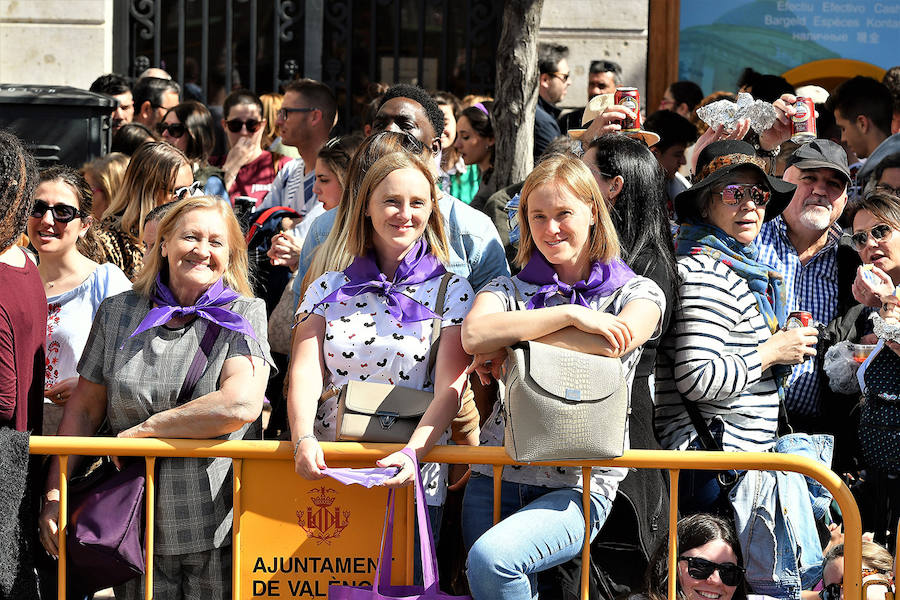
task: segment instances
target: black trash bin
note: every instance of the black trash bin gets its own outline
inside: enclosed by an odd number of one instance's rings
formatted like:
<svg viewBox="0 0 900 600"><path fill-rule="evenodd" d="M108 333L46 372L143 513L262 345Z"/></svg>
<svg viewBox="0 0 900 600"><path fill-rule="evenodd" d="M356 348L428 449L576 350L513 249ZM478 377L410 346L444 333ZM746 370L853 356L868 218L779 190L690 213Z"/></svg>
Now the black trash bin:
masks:
<svg viewBox="0 0 900 600"><path fill-rule="evenodd" d="M67 86L0 84L0 129L9 130L20 138L43 167L62 164L77 168L81 167L84 163L108 153L111 141L111 112L118 102L110 97Z"/></svg>

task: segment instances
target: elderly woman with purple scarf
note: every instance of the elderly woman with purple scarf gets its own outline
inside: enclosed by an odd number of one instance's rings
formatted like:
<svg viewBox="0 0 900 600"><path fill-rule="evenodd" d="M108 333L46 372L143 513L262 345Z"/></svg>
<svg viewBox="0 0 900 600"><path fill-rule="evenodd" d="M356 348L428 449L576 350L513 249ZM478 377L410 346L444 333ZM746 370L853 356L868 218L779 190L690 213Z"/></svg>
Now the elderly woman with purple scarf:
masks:
<svg viewBox="0 0 900 600"><path fill-rule="evenodd" d="M266 339L266 313L263 301L252 297L248 276L246 245L230 206L213 196L182 199L159 224L158 241L130 291L106 299L99 308L78 367L80 378L63 416L58 435L93 435L105 418L118 437L207 438L236 439L259 437L258 419L272 362ZM158 460L154 569L154 596L162 598L182 598L192 590L202 590L203 597L231 599L231 460L218 458L172 458ZM52 461L40 522L41 541L51 555L58 556L59 463ZM115 588L116 598L143 598L141 579L135 579Z"/></svg>
<svg viewBox="0 0 900 600"><path fill-rule="evenodd" d="M620 260L618 239L599 188L587 165L576 159L558 155L541 163L527 178L522 189L518 216L521 235L516 261L524 268L515 278L499 277L482 289L463 325L463 347L476 357L470 368L484 380L498 376L508 346L524 341L539 341L587 353L622 358L629 393L644 342L658 334L666 300L658 286L647 278L637 276ZM537 593L536 574L577 556L582 548L584 532L581 468L518 466L502 470L501 522L492 525L493 486L491 466L473 465L463 504L463 537L469 552L466 572L474 599L532 599ZM590 479L592 538L598 533L610 511L619 482L625 477L627 469L594 468ZM499 401L482 428L481 445L501 446L504 440L504 417ZM527 319L517 309L528 310Z"/></svg>
<svg viewBox="0 0 900 600"><path fill-rule="evenodd" d="M326 272L310 284L297 310L288 393L288 412L297 474L309 479L324 478L325 462L319 441L335 441L337 397L329 392L351 381L365 381L434 392L434 398L406 445L421 459L437 442L446 443L450 423L459 410L468 359L460 344L460 326L475 296L466 278L448 275L442 309L436 314L448 253L448 243L438 206L433 174L429 165L419 157L406 152L393 152L378 159L365 175L357 195L349 197L347 247L354 260L346 270ZM442 506L446 491L446 465L428 464L421 467L427 502L432 511L432 523L437 527L437 507ZM379 461L379 467L399 466L398 474L383 483L389 486L411 482L414 474L411 458L399 451ZM440 339L434 369L428 369L434 319L440 319Z"/></svg>

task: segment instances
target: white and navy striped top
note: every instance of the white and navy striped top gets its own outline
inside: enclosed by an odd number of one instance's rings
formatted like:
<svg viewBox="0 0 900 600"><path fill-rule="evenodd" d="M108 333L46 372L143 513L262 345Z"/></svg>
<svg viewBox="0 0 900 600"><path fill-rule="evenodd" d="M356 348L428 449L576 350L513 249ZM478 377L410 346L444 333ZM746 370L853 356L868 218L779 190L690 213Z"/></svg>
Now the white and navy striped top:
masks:
<svg viewBox="0 0 900 600"><path fill-rule="evenodd" d="M779 398L771 370L762 371L758 348L771 334L745 281L725 264L706 254L678 257L678 271L682 282L680 288L680 306L675 309L670 333L660 346L656 370L655 429L662 446L667 449L686 449L697 434L681 399L696 403L708 425L715 419L723 421L722 447L727 451L766 451L773 445L777 435Z"/></svg>

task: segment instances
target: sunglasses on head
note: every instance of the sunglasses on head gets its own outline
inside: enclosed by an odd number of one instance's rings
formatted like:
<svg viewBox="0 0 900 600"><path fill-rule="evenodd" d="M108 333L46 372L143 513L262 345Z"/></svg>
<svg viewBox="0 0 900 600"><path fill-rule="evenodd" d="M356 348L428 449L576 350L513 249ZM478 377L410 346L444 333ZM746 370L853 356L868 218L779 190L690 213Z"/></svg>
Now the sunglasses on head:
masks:
<svg viewBox="0 0 900 600"><path fill-rule="evenodd" d="M768 203L771 197L771 192L760 185L752 184L730 184L725 186L723 190L714 194L720 195L724 203L731 206L738 205L744 202L748 199L752 200L757 207L763 207Z"/></svg>
<svg viewBox="0 0 900 600"><path fill-rule="evenodd" d="M177 200L182 200L188 197L192 197L197 191L201 189L201 183L198 181L194 181L191 185L179 187L174 189L171 193Z"/></svg>
<svg viewBox="0 0 900 600"><path fill-rule="evenodd" d="M156 129L159 135L162 136L168 131L169 136L176 139L181 138L186 132L186 128L183 124L179 123L166 124L161 122L156 125Z"/></svg>
<svg viewBox="0 0 900 600"><path fill-rule="evenodd" d="M890 237L893 231L890 225L881 223L868 230L864 230L856 232L849 236L854 249L858 252L865 248L870 235L876 243Z"/></svg>
<svg viewBox="0 0 900 600"><path fill-rule="evenodd" d="M678 559L687 562L687 570L689 575L693 578L699 580L705 580L709 578L713 572L718 571L721 580L723 584L733 587L739 585L743 579L745 570L742 568L732 563L716 563L700 557L687 557L683 556Z"/></svg>
<svg viewBox="0 0 900 600"><path fill-rule="evenodd" d="M54 221L62 223L68 223L77 218L83 218L88 214L72 206L64 204L49 205L46 201L40 200L36 200L31 213L31 217L41 219L48 210L51 211Z"/></svg>
<svg viewBox="0 0 900 600"><path fill-rule="evenodd" d="M262 124L262 121L255 119L249 119L245 121L236 118L227 121L225 123L228 129L233 133L239 133L244 126L249 133L254 133L259 129Z"/></svg>

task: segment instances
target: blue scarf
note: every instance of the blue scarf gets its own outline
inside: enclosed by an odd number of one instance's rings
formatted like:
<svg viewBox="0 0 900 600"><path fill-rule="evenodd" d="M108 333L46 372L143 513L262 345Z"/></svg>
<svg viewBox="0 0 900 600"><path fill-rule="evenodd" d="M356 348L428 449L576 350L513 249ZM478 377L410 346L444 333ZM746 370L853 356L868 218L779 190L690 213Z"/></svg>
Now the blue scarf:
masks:
<svg viewBox="0 0 900 600"><path fill-rule="evenodd" d="M689 222L681 225L675 242L675 256L697 255L701 254L710 256L726 265L746 282L771 333L778 331L786 321L786 303L784 282L781 275L758 261L759 249L752 243L744 246L720 229L705 223ZM773 365L772 369L779 386L779 395L783 397L783 389L786 377L791 373L791 367L786 365Z"/></svg>
<svg viewBox="0 0 900 600"><path fill-rule="evenodd" d="M541 308L547 306L547 301L554 296L559 295L567 299L567 303L590 307L589 299L598 296L602 297L611 295L635 276L634 272L618 258L607 263L593 261L588 279L578 281L571 286L559 280L555 269L539 251L534 250L529 261L517 276L521 281L542 286L527 303L526 309Z"/></svg>
<svg viewBox="0 0 900 600"><path fill-rule="evenodd" d="M400 323L409 323L442 317L402 292L408 286L424 282L444 274L446 270L440 262L430 251L428 244L421 237L407 253L397 267L393 281L389 281L379 268L372 252L356 258L344 271L349 281L323 299L310 311L311 315L320 304L345 301L360 294L371 292L383 297L387 305L387 309L393 318Z"/></svg>

